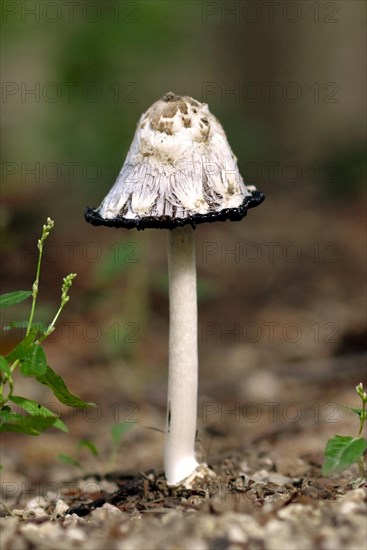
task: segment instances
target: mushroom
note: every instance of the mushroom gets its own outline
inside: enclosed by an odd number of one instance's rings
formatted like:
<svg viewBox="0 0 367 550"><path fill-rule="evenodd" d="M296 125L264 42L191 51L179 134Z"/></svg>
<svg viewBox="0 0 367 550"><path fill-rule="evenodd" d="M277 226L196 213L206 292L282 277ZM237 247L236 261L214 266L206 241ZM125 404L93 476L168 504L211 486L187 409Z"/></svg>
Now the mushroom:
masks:
<svg viewBox="0 0 367 550"><path fill-rule="evenodd" d="M140 118L130 150L116 182L99 207L85 209L85 219L92 224L141 230L148 228L165 228L170 230L168 242L169 298L170 308L168 400L164 460L165 474L169 485L178 485L197 473L199 465L195 457L195 444L197 413L198 369L196 269L194 229L200 223L230 220L241 220L246 214L248 209L260 204L265 196L254 187L245 185L237 167L237 160L232 152L223 129L218 120L210 112L207 105L187 96L178 96L170 92L149 108Z"/></svg>

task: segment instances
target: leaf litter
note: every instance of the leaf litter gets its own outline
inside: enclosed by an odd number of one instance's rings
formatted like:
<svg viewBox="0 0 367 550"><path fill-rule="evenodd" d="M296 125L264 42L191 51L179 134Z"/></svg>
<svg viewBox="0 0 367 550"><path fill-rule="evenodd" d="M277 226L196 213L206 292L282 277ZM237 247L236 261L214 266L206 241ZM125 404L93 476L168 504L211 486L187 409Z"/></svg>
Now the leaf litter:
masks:
<svg viewBox="0 0 367 550"><path fill-rule="evenodd" d="M353 486L352 476L327 479L322 477L319 461L312 455L302 457L297 463L299 476L286 475L289 469L285 460L276 461L259 453L249 452L218 456L211 466L216 476L198 480L192 488L168 487L163 474L153 470L146 472L114 472L103 475L91 474L63 483L58 498L37 497L28 501L23 509L14 509L11 514L0 519L2 533L2 550L16 550L25 548L60 549L79 548L89 550L104 548L113 549L168 549L172 548L219 549L280 549L337 548L366 549L364 532L366 501L366 485L361 481Z"/></svg>

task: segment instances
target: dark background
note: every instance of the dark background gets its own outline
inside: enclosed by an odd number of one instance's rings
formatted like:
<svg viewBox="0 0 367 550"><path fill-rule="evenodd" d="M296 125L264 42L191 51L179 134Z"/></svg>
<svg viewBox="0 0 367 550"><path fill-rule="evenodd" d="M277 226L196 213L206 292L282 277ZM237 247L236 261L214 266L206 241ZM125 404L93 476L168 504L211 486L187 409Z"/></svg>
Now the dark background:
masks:
<svg viewBox="0 0 367 550"><path fill-rule="evenodd" d="M160 467L166 398L168 319L166 248L167 236L163 230L132 231L92 227L83 220L84 206L97 206L111 187L124 160L141 113L169 90L207 103L223 125L246 183L255 185L266 194L266 201L239 223L206 224L196 229L198 270L200 381L199 436L207 454L217 448L235 449L272 429L297 427L304 448L321 452L327 437L317 435L321 424L334 434L340 418L339 404L346 400L358 407L353 388L361 380L366 338L364 270L366 100L365 3L358 1L309 2L215 1L125 1L29 2L2 2L2 260L3 292L31 288L36 266L36 243L48 215L56 225L46 244L36 320L48 322L58 307L61 278L70 272L78 273L56 332L45 344L49 362L76 394L99 405L91 414L60 409L71 434L48 433L37 439L10 435L3 463L23 472L30 463L35 468L53 467L57 452L71 452L81 436L99 443L102 454L108 452L110 427L116 422L135 421L135 428L127 434L119 467ZM19 377L16 392L58 407L47 390ZM4 322L28 318L28 302L6 311ZM22 335L14 331L2 335L2 353L6 353ZM269 416L269 403L278 403L276 417Z"/></svg>

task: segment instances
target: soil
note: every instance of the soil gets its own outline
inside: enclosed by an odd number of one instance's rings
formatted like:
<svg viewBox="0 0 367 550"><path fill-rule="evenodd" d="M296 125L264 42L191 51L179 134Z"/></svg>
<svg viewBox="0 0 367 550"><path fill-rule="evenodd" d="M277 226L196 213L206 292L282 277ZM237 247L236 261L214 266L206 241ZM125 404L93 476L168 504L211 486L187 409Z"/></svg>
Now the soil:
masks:
<svg viewBox="0 0 367 550"><path fill-rule="evenodd" d="M273 462L265 453L258 454L249 450L247 454L229 455L212 465L215 475L198 480L191 489L168 487L163 475L153 471L145 473L117 473L105 475L90 475L63 483L58 500L40 496L29 500L23 509L15 508L11 514L1 519L3 550L38 548L45 549L146 549L288 549L339 548L364 549L366 545L365 530L366 485L361 482L353 483L351 475L337 480L326 480L321 477L318 457L307 456L292 464L286 461ZM298 475L291 477L279 472L298 469ZM246 472L260 468L251 475Z"/></svg>
<svg viewBox="0 0 367 550"><path fill-rule="evenodd" d="M140 471L135 467L127 471L110 471L104 462L93 474L93 459L84 454L84 467L86 474L73 476L67 466L57 465L53 455L46 452L50 446L58 447L55 435L45 434L36 447L25 445L22 452L15 439L12 446L13 471L9 460L3 478L2 488L9 512L4 508L0 519L2 550L55 549L157 549L245 549L274 550L341 549L362 550L366 548L366 483L360 478L357 466L325 478L321 471L323 454L319 444L335 433L350 434L355 428L355 418L340 406L335 414L334 403L353 400L353 393L334 372L334 381L327 377L324 387L324 401L320 401L320 418L316 418L314 407L307 416L304 407L302 423L277 420L272 424L267 420L246 426L249 433L242 443L239 434L245 430L242 423L227 423L225 433L219 422L207 426L205 441L198 441L198 454L207 460L213 475L197 480L191 489L168 487L163 474L158 470ZM161 444L161 434L155 430L145 429L138 439L139 445L148 447L149 452L140 459L132 429L122 446L122 462L132 464L153 462ZM279 389L286 388L287 402L300 402L300 393L304 390L312 399L312 389L320 391L322 384L291 383L285 375ZM362 364L355 355L353 362L355 369ZM212 444L208 449L208 433Z"/></svg>

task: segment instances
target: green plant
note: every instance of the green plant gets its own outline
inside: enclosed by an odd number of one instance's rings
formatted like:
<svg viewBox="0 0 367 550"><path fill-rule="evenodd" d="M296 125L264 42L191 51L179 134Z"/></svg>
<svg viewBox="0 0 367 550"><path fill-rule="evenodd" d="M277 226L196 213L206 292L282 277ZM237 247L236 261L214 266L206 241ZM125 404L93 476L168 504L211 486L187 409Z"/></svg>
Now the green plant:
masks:
<svg viewBox="0 0 367 550"><path fill-rule="evenodd" d="M32 297L32 302L28 321L10 323L7 328L26 328L25 337L5 356L0 356L0 432L19 432L31 435L38 435L48 428L53 427L65 432L68 431L66 426L56 414L37 402L14 393L14 372L19 371L22 376L34 378L40 383L49 387L60 402L71 407L85 408L93 404L85 402L70 392L61 377L56 374L48 364L45 352L41 344L55 329L55 325L64 307L69 300L69 291L76 274L72 273L65 277L62 284L60 305L50 324L34 323L34 319L39 285L42 256L44 243L54 225L53 221L49 218L43 228L41 237L38 241L38 247L39 253L35 280L31 291L14 291L0 296L0 308L16 305Z"/></svg>
<svg viewBox="0 0 367 550"><path fill-rule="evenodd" d="M88 450L97 460L104 471L105 470L113 470L116 466L116 461L119 448L122 440L126 434L134 425L134 423L125 422L121 423L114 423L111 428L110 433L111 443L109 456L106 461L100 454L96 445L90 439L81 439L77 445L77 455L84 448ZM79 455L77 458L63 453L58 455L58 459L62 462L68 465L83 469Z"/></svg>
<svg viewBox="0 0 367 550"><path fill-rule="evenodd" d="M361 477L365 477L364 458L364 453L367 448L367 440L362 435L367 417L366 404L367 406L367 393L364 391L362 382L356 387L356 391L360 398L362 403L362 408L357 408L349 407L347 408L359 417L359 429L357 437L337 435L328 440L324 453L325 457L322 469L323 475L327 475L333 472L341 471L356 463L358 464Z"/></svg>

